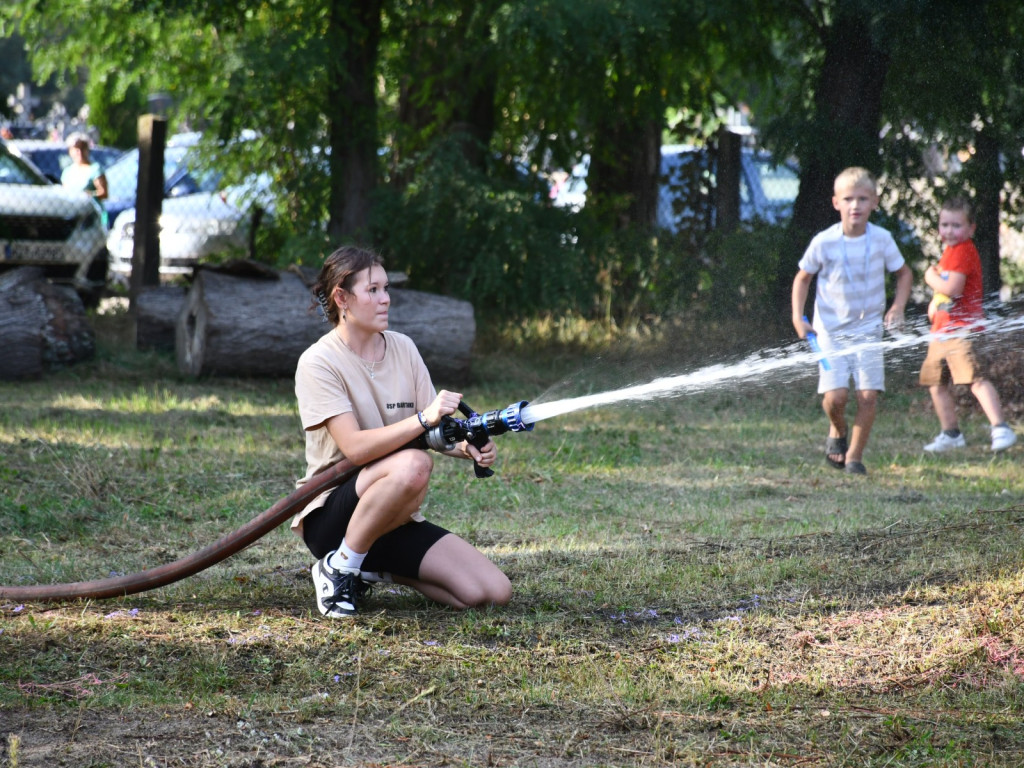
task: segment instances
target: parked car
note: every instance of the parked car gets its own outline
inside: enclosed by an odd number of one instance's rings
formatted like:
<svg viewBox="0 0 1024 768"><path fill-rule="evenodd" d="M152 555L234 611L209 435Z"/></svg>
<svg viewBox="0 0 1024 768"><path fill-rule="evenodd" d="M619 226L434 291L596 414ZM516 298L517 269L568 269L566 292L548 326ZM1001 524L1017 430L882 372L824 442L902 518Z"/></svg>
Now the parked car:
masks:
<svg viewBox="0 0 1024 768"><path fill-rule="evenodd" d="M198 262L213 255L247 248L252 224L257 210L264 212L273 209L269 194L269 177L264 174L253 175L242 184L220 188L224 174L208 169L200 171L192 161L193 149L200 139L198 132L174 135L168 140L164 154L164 195L159 222L160 274L166 277L191 273ZM138 150L131 150L108 170L108 183L117 202L106 205L111 224L107 240L112 278L126 281L131 273L136 218L135 199L138 171Z"/></svg>
<svg viewBox="0 0 1024 768"><path fill-rule="evenodd" d="M189 275L200 261L216 254L244 251L247 247L255 212L238 188L233 188L220 192L203 192L166 198L163 202L159 222L160 276ZM113 279L127 281L131 274L135 232L136 208L129 208L118 215L108 235L107 246L110 256L110 271Z"/></svg>
<svg viewBox="0 0 1024 768"><path fill-rule="evenodd" d="M715 171L713 155L706 149L688 145L666 145L661 148L661 161L658 198L657 226L676 233L683 225L713 227L715 215L714 204ZM741 152L740 201L740 220L746 222L758 220L776 224L790 215L799 187L799 177L796 167L789 163L779 163L767 152L744 148ZM553 199L554 205L578 211L585 205L590 156L586 155L560 183Z"/></svg>
<svg viewBox="0 0 1024 768"><path fill-rule="evenodd" d="M165 199L202 192L216 192L220 178L219 174L195 172L189 165L190 151L199 140L198 132L172 135L165 145L163 170ZM108 196L104 203L109 225L113 224L123 211L135 207L139 170L139 150L134 148L125 152L105 170L108 186Z"/></svg>
<svg viewBox="0 0 1024 768"><path fill-rule="evenodd" d="M662 147L657 220L658 226L676 233L685 223L702 227L712 227L715 220L714 192L716 181L716 169L713 155L705 149L687 145L668 145ZM795 167L775 161L769 153L744 147L740 153L740 220L745 223L759 220L769 223L778 223L789 216L799 188L799 176Z"/></svg>
<svg viewBox="0 0 1024 768"><path fill-rule="evenodd" d="M72 162L66 143L35 139L15 139L7 142L7 146L15 154L29 161L52 182L60 184L62 171ZM90 147L90 159L106 169L123 154L122 150L106 146L99 145Z"/></svg>
<svg viewBox="0 0 1024 768"><path fill-rule="evenodd" d="M56 282L73 286L89 307L97 303L105 286L108 265L102 211L94 199L82 192L69 190L52 183L33 166L11 152L4 144L0 144L0 271L20 266L37 266L42 268L45 276Z"/></svg>

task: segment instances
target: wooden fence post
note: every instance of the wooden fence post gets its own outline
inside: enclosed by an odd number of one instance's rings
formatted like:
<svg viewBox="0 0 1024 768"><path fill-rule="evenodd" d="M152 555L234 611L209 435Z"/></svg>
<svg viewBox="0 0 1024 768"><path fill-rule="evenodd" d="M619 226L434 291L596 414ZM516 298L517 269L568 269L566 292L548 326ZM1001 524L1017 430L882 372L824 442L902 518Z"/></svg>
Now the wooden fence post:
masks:
<svg viewBox="0 0 1024 768"><path fill-rule="evenodd" d="M740 221L740 179L742 171L741 151L742 137L724 127L717 132L718 143L717 152L716 185L715 190L716 198L716 228L723 232L734 232Z"/></svg>
<svg viewBox="0 0 1024 768"><path fill-rule="evenodd" d="M163 174L164 150L166 142L167 119L152 115L142 115L138 122L139 144L139 161L136 200L136 212L130 285L130 309L133 316L136 297L143 288L159 285L159 219L162 208L164 179Z"/></svg>

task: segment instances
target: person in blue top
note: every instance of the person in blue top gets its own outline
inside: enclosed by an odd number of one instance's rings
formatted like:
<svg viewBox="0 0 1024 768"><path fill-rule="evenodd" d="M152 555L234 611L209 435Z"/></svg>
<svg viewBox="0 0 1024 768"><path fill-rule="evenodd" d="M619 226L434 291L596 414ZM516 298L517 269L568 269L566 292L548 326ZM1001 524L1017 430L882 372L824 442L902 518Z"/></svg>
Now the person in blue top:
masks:
<svg viewBox="0 0 1024 768"><path fill-rule="evenodd" d="M839 212L840 222L815 235L804 254L792 287L792 323L800 339L815 332L828 366L821 365L818 388L830 426L825 448L826 462L851 474L867 474L862 458L876 413L878 393L885 390L884 361L880 343L884 328L901 325L914 278L888 230L869 223L870 214L878 207L877 183L865 168L854 167L843 170L834 181L833 207ZM857 411L852 430L848 426L846 412L851 377L856 391ZM813 324L807 322L804 309L811 282L816 277ZM895 273L896 287L892 305L886 310L886 273Z"/></svg>
<svg viewBox="0 0 1024 768"><path fill-rule="evenodd" d="M63 187L82 191L100 201L106 199L108 195L108 186L104 171L100 164L91 162L90 157L90 140L84 133L74 133L69 136L67 140L68 151L72 161L62 172L61 181Z"/></svg>

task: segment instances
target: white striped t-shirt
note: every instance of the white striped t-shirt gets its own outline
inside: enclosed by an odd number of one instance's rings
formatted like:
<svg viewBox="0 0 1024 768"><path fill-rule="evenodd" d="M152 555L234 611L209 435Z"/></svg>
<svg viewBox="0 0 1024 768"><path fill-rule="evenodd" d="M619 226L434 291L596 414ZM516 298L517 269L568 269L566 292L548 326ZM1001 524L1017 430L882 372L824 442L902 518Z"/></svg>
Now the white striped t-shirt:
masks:
<svg viewBox="0 0 1024 768"><path fill-rule="evenodd" d="M885 280L886 272L895 272L905 264L890 231L869 223L864 236L852 238L843 235L841 223L837 223L813 237L799 264L800 269L817 276L813 326L820 333L830 336L882 324L886 302Z"/></svg>

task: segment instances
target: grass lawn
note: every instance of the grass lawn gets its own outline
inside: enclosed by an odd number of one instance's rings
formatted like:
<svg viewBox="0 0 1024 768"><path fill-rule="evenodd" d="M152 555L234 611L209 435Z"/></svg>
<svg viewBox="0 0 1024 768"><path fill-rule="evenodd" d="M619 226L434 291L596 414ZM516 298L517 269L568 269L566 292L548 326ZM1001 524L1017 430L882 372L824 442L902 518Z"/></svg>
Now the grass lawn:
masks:
<svg viewBox="0 0 1024 768"><path fill-rule="evenodd" d="M325 621L314 607L307 550L285 525L215 567L169 586L114 600L0 604L0 766L609 766L616 765L883 766L1018 766L1024 763L1023 447L993 456L980 412L962 414L968 449L935 457L920 450L938 429L925 392L913 383L923 350L894 364L866 457L867 478L834 471L824 462L825 419L807 366L657 401L626 401L540 420L532 432L501 435L495 477L475 480L469 463L439 459L424 514L478 545L511 576L516 594L505 609L459 612L435 606L411 591L378 585L357 620ZM215 541L290 493L303 467L303 446L290 380L188 380L177 375L172 356L131 351L115 318L101 321L98 358L34 382L0 382L0 584L12 586L92 580L169 563ZM480 413L525 399L537 403L602 392L701 367L640 349L603 356L523 347L480 355L463 395Z"/></svg>

